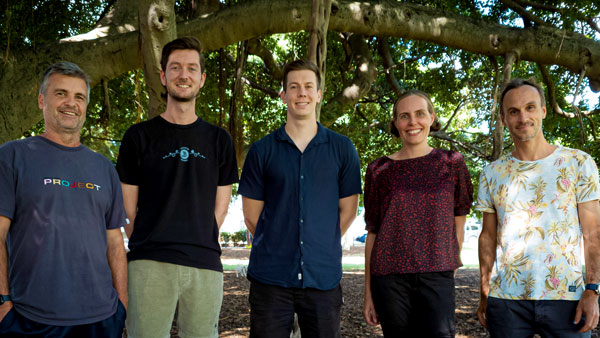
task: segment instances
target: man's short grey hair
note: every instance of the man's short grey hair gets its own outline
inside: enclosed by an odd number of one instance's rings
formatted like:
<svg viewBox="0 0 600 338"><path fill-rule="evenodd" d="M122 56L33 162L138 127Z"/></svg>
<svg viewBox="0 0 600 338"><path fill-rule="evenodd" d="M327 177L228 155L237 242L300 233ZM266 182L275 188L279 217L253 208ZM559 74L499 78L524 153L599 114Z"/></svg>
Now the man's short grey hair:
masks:
<svg viewBox="0 0 600 338"><path fill-rule="evenodd" d="M58 74L65 75L82 79L86 83L87 91L87 103L89 103L90 97L90 79L88 75L77 65L70 62L62 61L51 65L47 68L43 75L42 81L40 86L39 93L45 96L49 85L49 78L54 74Z"/></svg>
<svg viewBox="0 0 600 338"><path fill-rule="evenodd" d="M502 116L504 114L503 105L505 96L510 90L518 88L524 86L530 86L535 88L539 94L540 98L541 107L545 107L546 104L544 92L542 88L533 78L527 79L518 78L514 78L503 86L501 93L500 100L500 112Z"/></svg>

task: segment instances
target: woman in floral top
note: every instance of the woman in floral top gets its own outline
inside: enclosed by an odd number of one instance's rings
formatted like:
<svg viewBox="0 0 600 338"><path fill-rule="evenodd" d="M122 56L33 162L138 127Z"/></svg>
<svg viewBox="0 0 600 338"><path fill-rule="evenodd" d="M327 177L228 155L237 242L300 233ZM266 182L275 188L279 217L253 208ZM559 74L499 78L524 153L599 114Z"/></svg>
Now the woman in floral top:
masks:
<svg viewBox="0 0 600 338"><path fill-rule="evenodd" d="M401 138L403 146L399 151L376 160L368 166L365 182L365 218L368 232L365 251L365 295L363 313L369 326L381 323L385 337L454 337L454 271L461 266L460 251L464 233L464 224L472 203L473 188L462 155L456 152L431 148L427 142L429 133L440 129L429 95L421 91L411 90L400 96L394 105L393 116L390 126L393 135Z"/></svg>

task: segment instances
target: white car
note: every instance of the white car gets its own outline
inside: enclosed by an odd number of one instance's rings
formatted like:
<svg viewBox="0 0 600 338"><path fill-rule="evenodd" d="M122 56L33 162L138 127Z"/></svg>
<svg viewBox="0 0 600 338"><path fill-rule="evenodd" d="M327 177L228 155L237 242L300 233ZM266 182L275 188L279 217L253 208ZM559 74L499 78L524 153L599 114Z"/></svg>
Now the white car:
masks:
<svg viewBox="0 0 600 338"><path fill-rule="evenodd" d="M467 242L477 242L480 234L481 232L482 226L481 221L475 218L468 218L465 224L465 228L464 241Z"/></svg>

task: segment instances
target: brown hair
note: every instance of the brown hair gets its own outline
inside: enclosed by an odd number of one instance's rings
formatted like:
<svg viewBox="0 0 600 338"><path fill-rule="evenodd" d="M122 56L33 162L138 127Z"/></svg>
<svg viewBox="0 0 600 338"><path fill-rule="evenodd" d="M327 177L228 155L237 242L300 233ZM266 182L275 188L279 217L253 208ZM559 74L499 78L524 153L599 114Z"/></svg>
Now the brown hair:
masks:
<svg viewBox="0 0 600 338"><path fill-rule="evenodd" d="M168 43L164 46L162 50L161 61L160 60L162 70L166 72L166 68L168 61L168 59L171 53L176 50L184 50L188 49L197 51L199 55L199 62L202 73L205 73L205 59L203 53L203 48L201 42L197 38L193 37L182 37L174 40Z"/></svg>
<svg viewBox="0 0 600 338"><path fill-rule="evenodd" d="M399 132L394 123L397 117L396 112L397 107L400 101L410 96L417 96L423 98L426 102L428 111L431 115L435 115L433 104L429 95L423 91L415 89L410 90L406 91L398 97L394 103L392 114L394 116L390 122L390 131L394 137L400 137ZM430 127L430 131L439 131L441 128L441 124L438 120L436 114L435 119Z"/></svg>
<svg viewBox="0 0 600 338"><path fill-rule="evenodd" d="M319 68L311 61L307 60L295 60L285 65L283 69L283 81L282 83L283 87L283 91L286 92L287 88L287 77L288 73L292 71L305 70L309 70L315 73L317 80L317 90L321 88L321 77Z"/></svg>
<svg viewBox="0 0 600 338"><path fill-rule="evenodd" d="M503 101L508 91L524 86L529 86L534 87L537 91L540 97L541 103L541 107L545 107L545 96L542 87L534 80L536 79L531 78L527 80L519 78L515 78L504 85L501 93L500 102L500 112L503 116L504 113L503 108Z"/></svg>

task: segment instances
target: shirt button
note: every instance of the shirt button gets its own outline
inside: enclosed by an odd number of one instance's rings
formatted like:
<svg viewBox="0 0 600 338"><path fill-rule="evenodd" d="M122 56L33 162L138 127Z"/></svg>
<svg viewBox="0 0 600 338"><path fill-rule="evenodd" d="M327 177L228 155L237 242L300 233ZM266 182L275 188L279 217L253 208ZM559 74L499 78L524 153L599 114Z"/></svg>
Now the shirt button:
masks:
<svg viewBox="0 0 600 338"><path fill-rule="evenodd" d="M305 177L302 175L299 177L302 179Z"/></svg>
<svg viewBox="0 0 600 338"><path fill-rule="evenodd" d="M300 244L303 245L303 241L300 241Z"/></svg>
<svg viewBox="0 0 600 338"><path fill-rule="evenodd" d="M303 223L303 219L300 219L300 223Z"/></svg>

